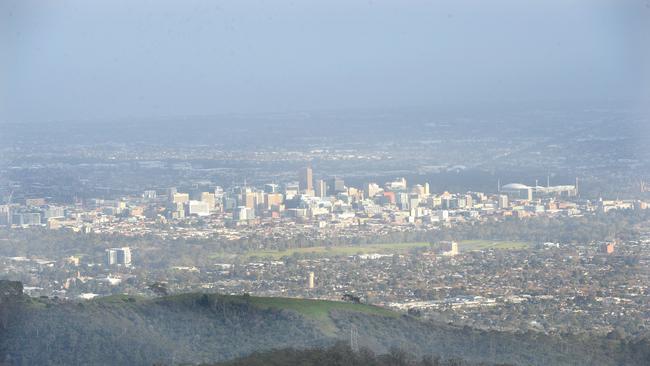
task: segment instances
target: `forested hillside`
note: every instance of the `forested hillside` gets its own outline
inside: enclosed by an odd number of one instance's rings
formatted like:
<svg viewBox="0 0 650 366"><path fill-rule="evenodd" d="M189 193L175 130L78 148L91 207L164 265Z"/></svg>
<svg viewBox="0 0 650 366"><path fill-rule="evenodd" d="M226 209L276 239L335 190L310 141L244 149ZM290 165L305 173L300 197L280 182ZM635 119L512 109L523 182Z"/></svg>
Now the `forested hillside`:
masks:
<svg viewBox="0 0 650 366"><path fill-rule="evenodd" d="M211 366L283 366L290 365L313 366L330 366L334 365L341 366L498 366L491 363L478 363L466 361L457 358L444 360L437 356L425 356L421 358L417 358L407 352L397 349L392 349L389 353L378 355L367 349L362 349L358 352L354 352L349 346L341 342L329 348L318 348L301 350L291 349L284 349L265 352L258 352L246 357L230 361L215 364Z"/></svg>
<svg viewBox="0 0 650 366"><path fill-rule="evenodd" d="M0 360L10 365L136 365L195 363L213 363L274 349L328 347L339 341L349 340L351 327L357 328L359 346L381 354L398 348L415 357L437 355L443 359L458 358L473 362L504 363L518 365L647 365L650 358L650 345L646 340L632 345L622 340L595 339L567 336L560 339L533 333L522 334L487 332L428 322L367 305L327 301L198 294L188 294L150 299L122 296L116 296L76 302L32 298L22 295L20 283L0 281Z"/></svg>

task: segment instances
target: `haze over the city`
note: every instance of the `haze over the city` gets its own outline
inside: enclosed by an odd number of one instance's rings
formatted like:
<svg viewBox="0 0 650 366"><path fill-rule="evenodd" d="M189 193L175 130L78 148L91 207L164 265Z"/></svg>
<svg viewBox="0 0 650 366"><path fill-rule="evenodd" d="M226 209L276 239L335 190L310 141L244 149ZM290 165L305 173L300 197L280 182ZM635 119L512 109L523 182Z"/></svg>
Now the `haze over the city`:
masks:
<svg viewBox="0 0 650 366"><path fill-rule="evenodd" d="M293 0L0 0L0 365L407 366L649 366L650 357L650 0Z"/></svg>
<svg viewBox="0 0 650 366"><path fill-rule="evenodd" d="M173 116L370 108L514 103L593 102L617 101L639 106L648 97L649 67L650 4L644 0L448 1L176 1L46 1L4 0L0 5L0 78L0 122L90 121L134 117L156 118Z"/></svg>

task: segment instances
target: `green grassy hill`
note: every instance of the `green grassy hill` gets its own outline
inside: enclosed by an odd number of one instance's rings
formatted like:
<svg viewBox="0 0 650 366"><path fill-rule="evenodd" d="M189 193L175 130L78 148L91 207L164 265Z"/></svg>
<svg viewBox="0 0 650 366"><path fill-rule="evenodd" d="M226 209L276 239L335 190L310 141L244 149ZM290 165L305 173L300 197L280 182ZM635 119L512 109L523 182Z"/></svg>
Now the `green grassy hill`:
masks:
<svg viewBox="0 0 650 366"><path fill-rule="evenodd" d="M295 348L328 347L339 341L349 341L350 329L354 325L358 330L359 345L383 354L396 346L416 356L431 354L447 358L459 357L474 362L479 361L520 365L641 365L648 360L648 343L630 344L620 341L566 337L562 339L529 333L521 334L486 332L427 322L373 306L330 301L199 294L187 294L151 299L126 296L113 296L86 301L68 302L11 295L0 297L0 361L12 365L136 365L195 363L212 363L248 355L254 352L291 347Z"/></svg>

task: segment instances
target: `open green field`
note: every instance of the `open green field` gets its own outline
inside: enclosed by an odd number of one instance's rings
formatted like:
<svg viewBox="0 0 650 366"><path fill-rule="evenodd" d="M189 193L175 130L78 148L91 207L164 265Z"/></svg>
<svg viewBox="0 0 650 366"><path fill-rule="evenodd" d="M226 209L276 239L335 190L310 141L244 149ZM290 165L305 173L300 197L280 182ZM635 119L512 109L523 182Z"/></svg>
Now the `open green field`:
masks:
<svg viewBox="0 0 650 366"><path fill-rule="evenodd" d="M506 241L484 240L464 240L458 242L460 252L464 252L481 250L492 249L525 249L529 247L530 243L515 241Z"/></svg>
<svg viewBox="0 0 650 366"><path fill-rule="evenodd" d="M292 310L319 323L323 331L329 334L334 334L336 331L336 327L329 316L330 311L334 310L356 312L373 315L388 317L399 317L398 313L379 307L369 305L335 301L304 299L274 297L250 297L249 301L254 305L261 308L283 309Z"/></svg>
<svg viewBox="0 0 650 366"><path fill-rule="evenodd" d="M386 254L398 254L407 252L415 248L427 248L430 244L423 242L415 242L413 243L400 243L372 244L349 246L335 246L331 247L323 246L299 248L294 248L283 250L260 250L247 252L242 256L246 259L259 258L278 260L284 257L290 257L295 254L323 257L348 256L362 254L369 254L373 253ZM480 240L464 240L459 242L459 248L461 252L473 251L491 249L525 249L529 247L530 243L518 241Z"/></svg>
<svg viewBox="0 0 650 366"><path fill-rule="evenodd" d="M341 246L329 247L321 246L317 247L295 248L283 250L268 250L252 251L245 254L245 257L250 258L256 257L259 258L268 258L279 259L286 256L291 256L294 254L313 255L326 257L339 256L344 256L373 253L388 254L403 253L415 248L422 248L429 247L429 243L419 242L413 243L399 243L377 244L371 244L355 246Z"/></svg>
<svg viewBox="0 0 650 366"><path fill-rule="evenodd" d="M373 315L392 317L396 317L400 314L384 308L370 305L339 301L282 297L263 297L240 295L211 294L210 296L217 297L224 301L236 303L249 303L261 309L267 309L269 308L281 310L283 309L295 311L307 317L317 320L323 320L327 318L330 311L335 310L358 312ZM139 304L146 303L150 301L159 302L163 301L178 302L187 302L195 300L204 294L200 293L186 293L151 299L142 296L121 294L99 297L88 301L88 303L105 304L121 304L128 303Z"/></svg>
<svg viewBox="0 0 650 366"><path fill-rule="evenodd" d="M307 317L315 319L325 319L331 310L337 310L357 312L374 315L393 317L399 316L399 314L384 308L369 305L349 303L350 302L321 300L273 297L250 297L250 302L258 307L263 308L286 309L295 311Z"/></svg>
<svg viewBox="0 0 650 366"><path fill-rule="evenodd" d="M221 301L232 303L246 303L260 309L290 310L316 322L324 332L334 336L337 329L329 315L331 311L341 311L361 313L371 315L395 318L400 316L400 314L385 308L370 305L339 301L278 297L262 297L242 295L232 295L210 294L213 299L217 298ZM125 295L117 295L100 298L91 301L97 303L103 303L120 304L120 306L134 306L138 303L145 304L149 301L158 302L166 302L191 304L200 299L204 295L200 293L187 293L185 294L173 295L149 300L137 297L132 299Z"/></svg>

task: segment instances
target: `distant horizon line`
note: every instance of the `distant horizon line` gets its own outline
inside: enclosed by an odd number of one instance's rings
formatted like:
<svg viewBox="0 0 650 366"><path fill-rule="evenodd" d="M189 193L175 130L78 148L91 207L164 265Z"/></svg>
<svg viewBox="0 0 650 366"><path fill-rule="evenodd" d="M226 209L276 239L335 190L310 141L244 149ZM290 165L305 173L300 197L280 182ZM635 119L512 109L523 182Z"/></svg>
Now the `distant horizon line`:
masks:
<svg viewBox="0 0 650 366"><path fill-rule="evenodd" d="M640 111L650 104L650 99L646 103L640 100L618 99L604 99L579 101L573 100L549 100L539 101L527 100L476 101L465 103L458 102L448 103L432 103L425 105L384 106L336 107L328 107L308 109L253 111L239 111L206 113L133 115L69 118L58 118L46 120L39 120L27 119L19 121L12 121L8 119L0 119L0 125L37 125L55 123L68 123L73 124L86 123L119 122L131 122L135 120L141 122L149 122L171 120L204 119L209 118L252 118L271 119L281 117L310 117L309 114L352 113L369 113L376 112L393 113L401 111L407 111L434 112L433 108L446 112L453 112L461 108L466 108L461 112L467 112L473 109L490 109L502 107L512 107L549 109L564 109L572 107L586 109L598 108L597 104L604 104L609 107L614 107Z"/></svg>

